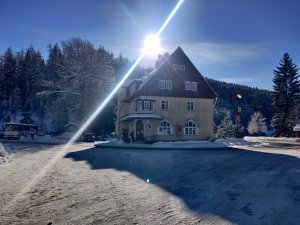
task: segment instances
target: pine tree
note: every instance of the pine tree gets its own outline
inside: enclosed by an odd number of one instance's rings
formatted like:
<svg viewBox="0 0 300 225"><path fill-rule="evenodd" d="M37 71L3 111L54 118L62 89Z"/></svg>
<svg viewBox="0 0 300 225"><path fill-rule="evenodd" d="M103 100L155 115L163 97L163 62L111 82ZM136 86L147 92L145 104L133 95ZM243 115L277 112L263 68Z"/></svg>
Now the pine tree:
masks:
<svg viewBox="0 0 300 225"><path fill-rule="evenodd" d="M27 50L25 55L24 64L24 69L21 77L20 78L20 82L21 102L23 111L34 110L38 110L39 106L39 101L37 97L36 93L42 90L42 88L41 84L45 77L45 66L44 61L41 55L37 50L36 52L32 46L30 46Z"/></svg>
<svg viewBox="0 0 300 225"><path fill-rule="evenodd" d="M217 128L216 132L215 133L215 138L219 139L220 138L226 138L235 137L236 133L236 127L233 123L230 116L230 113L227 113L221 123Z"/></svg>
<svg viewBox="0 0 300 225"><path fill-rule="evenodd" d="M297 66L293 62L291 58L288 53L285 53L278 67L274 70L273 87L274 91L273 98L274 104L277 110L272 120L272 124L275 130L274 136L293 136L293 128L297 122L299 118L297 111L297 103L299 102L300 88L300 84Z"/></svg>
<svg viewBox="0 0 300 225"><path fill-rule="evenodd" d="M264 121L266 120L262 113L258 112L254 112L251 117L251 119L248 125L247 129L250 134L255 134L257 135L265 133L267 130L266 122Z"/></svg>
<svg viewBox="0 0 300 225"><path fill-rule="evenodd" d="M4 97L8 102L14 89L14 85L16 81L16 60L11 49L12 48L8 48L5 53L4 55L3 72L3 93L5 97ZM9 109L9 102L7 105Z"/></svg>

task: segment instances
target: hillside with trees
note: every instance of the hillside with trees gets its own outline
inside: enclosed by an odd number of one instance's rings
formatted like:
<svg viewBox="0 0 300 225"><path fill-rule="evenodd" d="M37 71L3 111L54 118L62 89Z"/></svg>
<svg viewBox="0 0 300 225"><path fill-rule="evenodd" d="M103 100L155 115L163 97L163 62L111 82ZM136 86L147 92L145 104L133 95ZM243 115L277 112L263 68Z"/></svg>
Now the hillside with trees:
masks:
<svg viewBox="0 0 300 225"><path fill-rule="evenodd" d="M225 109L229 110L232 120L234 120L234 115L236 115L239 107L240 107L241 124L245 126L247 125L253 112L257 111L261 112L266 119L267 124L270 126L271 121L275 111L273 104L272 92L271 91L259 89L237 84L222 82L224 81L219 81L208 78L206 78L211 87L214 89L218 96L215 108L215 122L217 125L221 123L222 116L217 116ZM238 99L237 95L242 96Z"/></svg>
<svg viewBox="0 0 300 225"><path fill-rule="evenodd" d="M35 123L43 133L55 132L59 133L64 131L64 126L71 121L79 124L87 118L131 66L133 62L121 55L116 56L102 46L96 47L89 41L78 38L72 38L59 44L55 43L48 46L48 56L45 60L40 53L33 46L15 53L10 47L0 56L0 124L7 122ZM215 129L220 131L220 136L238 136L233 131L243 133L260 133L271 128L283 115L280 107L287 103L283 101L280 83L284 77L294 85L291 89L297 94L289 95L287 99L294 99L291 105L295 105L299 99L298 89L299 85L297 69L291 61L285 56L281 65L274 71L275 75L274 82L275 86L274 92L206 78L211 87L215 90L218 96L214 111L215 117ZM97 134L109 133L114 131L114 108L117 104L114 98L106 108L90 127ZM145 76L154 69L149 68L137 67L129 79ZM288 118L294 117L290 127L297 119L299 107L287 110L292 112ZM284 69L287 63L294 69L288 76ZM240 117L237 125L235 121L237 113ZM229 135L226 130L233 130ZM263 129L258 128L263 123ZM294 75L294 81L290 78ZM275 98L275 106L273 101Z"/></svg>

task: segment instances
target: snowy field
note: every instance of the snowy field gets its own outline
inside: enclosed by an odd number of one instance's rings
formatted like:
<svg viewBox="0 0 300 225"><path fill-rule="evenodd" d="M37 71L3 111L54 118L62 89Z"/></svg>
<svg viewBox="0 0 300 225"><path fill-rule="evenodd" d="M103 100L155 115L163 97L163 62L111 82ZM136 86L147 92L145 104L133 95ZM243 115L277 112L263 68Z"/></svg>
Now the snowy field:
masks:
<svg viewBox="0 0 300 225"><path fill-rule="evenodd" d="M300 218L300 152L297 147L287 146L276 148L261 146L242 146L246 149L194 151L184 150L142 150L93 148L93 144L76 144L66 151L66 155L60 158L44 170L45 166L60 152L62 146L57 146L27 143L6 143L5 146L10 148L15 158L10 162L0 164L0 221L0 225L13 224L46 224L52 220L54 224L213 224L299 224ZM42 176L38 176L42 170Z"/></svg>

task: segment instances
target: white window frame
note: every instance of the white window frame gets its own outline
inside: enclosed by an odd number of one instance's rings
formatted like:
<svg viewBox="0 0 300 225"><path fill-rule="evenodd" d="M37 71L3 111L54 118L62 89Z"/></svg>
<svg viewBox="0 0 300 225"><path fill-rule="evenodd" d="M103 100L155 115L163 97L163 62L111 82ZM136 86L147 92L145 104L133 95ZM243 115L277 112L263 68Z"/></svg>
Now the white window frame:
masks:
<svg viewBox="0 0 300 225"><path fill-rule="evenodd" d="M191 90L191 82L189 81L185 81L185 90L189 90L187 91Z"/></svg>
<svg viewBox="0 0 300 225"><path fill-rule="evenodd" d="M191 90L193 91L197 91L197 82L191 82Z"/></svg>
<svg viewBox="0 0 300 225"><path fill-rule="evenodd" d="M190 91L197 91L197 82L195 82L185 81L185 90Z"/></svg>
<svg viewBox="0 0 300 225"><path fill-rule="evenodd" d="M185 71L185 65L173 64L173 70L176 71L176 70L181 71Z"/></svg>
<svg viewBox="0 0 300 225"><path fill-rule="evenodd" d="M143 108L143 102L141 101L137 101L136 104L137 104L136 109L138 111L142 111L143 110L142 106Z"/></svg>
<svg viewBox="0 0 300 225"><path fill-rule="evenodd" d="M165 85L166 83L165 88L168 89L172 89L172 81L170 80L166 80Z"/></svg>
<svg viewBox="0 0 300 225"><path fill-rule="evenodd" d="M195 111L195 106L194 102L188 102L188 107L187 107L189 112Z"/></svg>
<svg viewBox="0 0 300 225"><path fill-rule="evenodd" d="M149 111L151 107L151 102L149 100L145 100L147 101L144 101L144 110Z"/></svg>
<svg viewBox="0 0 300 225"><path fill-rule="evenodd" d="M184 128L184 135L192 136L193 135L198 135L198 127L196 123L194 123L196 122L192 120L188 120L185 125Z"/></svg>
<svg viewBox="0 0 300 225"><path fill-rule="evenodd" d="M166 89L166 85L165 82L166 84L165 80L159 80L159 89Z"/></svg>
<svg viewBox="0 0 300 225"><path fill-rule="evenodd" d="M161 105L161 109L165 111L169 110L169 102L166 100L162 100Z"/></svg>
<svg viewBox="0 0 300 225"><path fill-rule="evenodd" d="M171 122L166 119L165 119L159 123L157 130L158 135L172 135L173 133L173 128Z"/></svg>

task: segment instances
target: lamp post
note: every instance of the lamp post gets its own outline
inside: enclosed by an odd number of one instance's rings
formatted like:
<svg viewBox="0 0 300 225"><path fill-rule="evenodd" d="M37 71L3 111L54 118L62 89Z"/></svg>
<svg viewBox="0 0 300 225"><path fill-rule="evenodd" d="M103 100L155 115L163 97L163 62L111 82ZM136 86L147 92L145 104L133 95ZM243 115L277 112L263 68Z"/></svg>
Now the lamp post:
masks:
<svg viewBox="0 0 300 225"><path fill-rule="evenodd" d="M240 100L242 99L242 95L240 94L238 94L236 95L237 99L237 113L235 117L236 127L236 136L238 136L238 133L241 120L241 111Z"/></svg>
<svg viewBox="0 0 300 225"><path fill-rule="evenodd" d="M240 119L240 116L241 110L240 103L239 105L241 98L242 100L242 95L238 94L236 95L237 99L237 104L238 102L237 107L237 112L235 120L237 125L239 125L241 117Z"/></svg>

